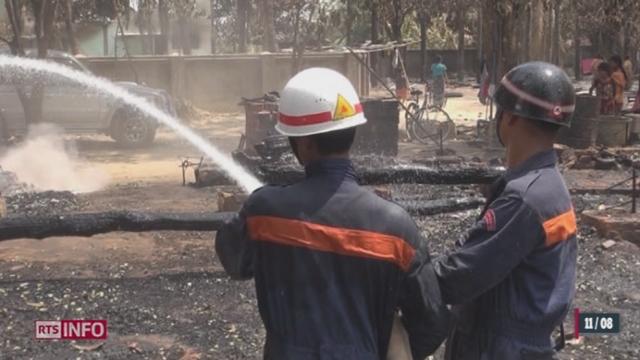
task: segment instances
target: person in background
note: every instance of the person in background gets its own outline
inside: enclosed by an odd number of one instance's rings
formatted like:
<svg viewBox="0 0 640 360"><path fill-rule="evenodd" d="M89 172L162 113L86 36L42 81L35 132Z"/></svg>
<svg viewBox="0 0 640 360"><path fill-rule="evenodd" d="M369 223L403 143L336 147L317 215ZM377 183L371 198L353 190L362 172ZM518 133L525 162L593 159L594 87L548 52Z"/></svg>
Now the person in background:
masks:
<svg viewBox="0 0 640 360"><path fill-rule="evenodd" d="M593 79L589 94L592 95L595 89L595 95L600 98L601 102L600 111L601 114L609 114L613 112L615 105L615 101L614 97L615 91L615 85L611 77L611 66L606 62L601 62Z"/></svg>
<svg viewBox="0 0 640 360"><path fill-rule="evenodd" d="M623 68L628 78L626 89L626 90L630 90L633 82L634 77L634 73L633 64L631 60L630 56L626 55L625 58L623 65Z"/></svg>
<svg viewBox="0 0 640 360"><path fill-rule="evenodd" d="M444 104L445 88L448 81L447 74L447 67L443 64L443 60L441 56L437 55L434 62L431 67L432 87L434 105L442 107Z"/></svg>
<svg viewBox="0 0 640 360"><path fill-rule="evenodd" d="M624 93L627 83L629 80L628 76L625 72L623 65L622 59L619 55L615 55L610 58L611 72L612 73L611 77L614 83L615 87L614 100L614 110L617 114L622 110L624 103Z"/></svg>
<svg viewBox="0 0 640 360"><path fill-rule="evenodd" d="M594 79L597 75L598 70L598 67L602 62L604 62L604 58L599 54L597 54L593 59L592 63L591 64L591 73Z"/></svg>
<svg viewBox="0 0 640 360"><path fill-rule="evenodd" d="M639 82L638 89L636 94L633 106L631 112L636 113L640 113L640 80Z"/></svg>

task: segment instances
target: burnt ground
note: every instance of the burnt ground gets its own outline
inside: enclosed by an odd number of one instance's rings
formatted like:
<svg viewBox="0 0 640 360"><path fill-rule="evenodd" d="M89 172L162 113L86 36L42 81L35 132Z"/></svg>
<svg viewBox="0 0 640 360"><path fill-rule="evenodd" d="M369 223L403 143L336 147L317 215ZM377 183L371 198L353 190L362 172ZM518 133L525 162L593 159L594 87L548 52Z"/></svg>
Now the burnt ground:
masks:
<svg viewBox="0 0 640 360"><path fill-rule="evenodd" d="M264 332L257 310L252 282L233 282L227 279L214 253L213 233L200 232L172 232L128 233L115 232L91 237L56 237L40 241L25 239L0 242L0 359L260 359ZM156 146L146 150L120 150L107 139L96 137L76 139L81 156L108 172L112 179L111 185L101 191L76 196L56 193L11 196L6 199L8 212L16 214L33 214L119 210L123 209L157 211L210 211L216 207L216 188L195 189L181 186L181 175L177 166L182 155L197 155L182 141L163 131ZM605 251L601 245L606 239L600 237L590 228L582 226L579 238L578 285L575 306L585 311L621 312L622 334L609 336L584 336L580 342L569 344L560 356L562 360L639 359L640 352L640 247L621 240ZM34 341L33 321L71 318L107 319L109 323L109 338L106 342L74 343L66 341ZM455 241L474 220L479 211L473 210L416 219L435 256L451 250ZM230 151L235 147L241 128L241 117L233 115L203 121L194 125L214 139L221 139L224 151ZM475 187L422 187L405 185L391 187L395 192L420 193L423 199L477 194ZM577 210L621 203L624 196L581 195L573 198ZM432 152L419 145L403 143L400 150L404 157L421 158ZM572 332L572 315L566 321L566 331Z"/></svg>
<svg viewBox="0 0 640 360"><path fill-rule="evenodd" d="M149 234L104 234L87 239L77 238L54 238L41 241L17 240L12 244L0 246L0 316L2 323L0 358L15 359L27 358L44 359L80 358L85 359L259 359L264 333L257 311L252 282L233 282L227 279L214 255L212 233L157 232ZM622 240L606 251L601 246L602 241L590 228L582 227L580 234L578 289L575 305L585 311L620 312L622 317L622 333L614 336L587 336L576 344L569 344L560 359L638 359L640 354L637 338L640 331L640 248ZM78 343L33 340L33 320L70 318L108 319L109 323L109 340L104 343ZM448 252L462 229L474 221L479 211L473 210L416 219L429 242L434 256ZM588 197L588 202L581 197L575 200L577 208L619 202L618 197ZM472 191L469 187L438 187L426 192L426 197ZM79 196L84 209L95 210L103 193ZM571 315L565 324L568 332L573 330ZM55 253L57 248L66 249L70 254ZM132 201L136 201L135 191L128 189ZM24 250L38 246L41 252Z"/></svg>

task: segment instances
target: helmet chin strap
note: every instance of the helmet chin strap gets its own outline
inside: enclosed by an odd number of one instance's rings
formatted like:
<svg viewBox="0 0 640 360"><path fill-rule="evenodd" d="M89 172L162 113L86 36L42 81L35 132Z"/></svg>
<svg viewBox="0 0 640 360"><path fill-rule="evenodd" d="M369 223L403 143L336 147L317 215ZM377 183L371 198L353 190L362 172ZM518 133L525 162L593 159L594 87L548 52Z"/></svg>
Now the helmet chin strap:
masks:
<svg viewBox="0 0 640 360"><path fill-rule="evenodd" d="M501 137L500 132L500 128L503 116L503 112L504 113L502 109L498 109L497 113L496 114L496 133L500 144L504 147L505 147L505 145Z"/></svg>

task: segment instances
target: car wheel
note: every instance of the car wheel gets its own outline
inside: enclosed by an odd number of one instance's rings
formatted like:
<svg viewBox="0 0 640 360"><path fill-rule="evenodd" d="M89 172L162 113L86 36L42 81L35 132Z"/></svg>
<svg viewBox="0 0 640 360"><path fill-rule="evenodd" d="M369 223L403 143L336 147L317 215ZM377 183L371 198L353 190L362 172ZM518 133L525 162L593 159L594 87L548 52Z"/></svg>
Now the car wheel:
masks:
<svg viewBox="0 0 640 360"><path fill-rule="evenodd" d="M119 110L114 116L112 122L112 138L118 142L121 146L131 148L147 146L153 142L156 132L156 127L153 122L141 115L133 111Z"/></svg>

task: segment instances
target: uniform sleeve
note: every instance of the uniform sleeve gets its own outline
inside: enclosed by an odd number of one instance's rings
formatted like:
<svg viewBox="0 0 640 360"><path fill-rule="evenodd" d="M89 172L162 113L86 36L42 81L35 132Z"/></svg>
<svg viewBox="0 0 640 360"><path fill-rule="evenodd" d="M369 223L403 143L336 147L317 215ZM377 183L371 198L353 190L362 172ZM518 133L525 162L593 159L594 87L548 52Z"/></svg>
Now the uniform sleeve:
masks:
<svg viewBox="0 0 640 360"><path fill-rule="evenodd" d="M477 222L470 232L466 240L454 253L437 259L434 265L440 284L444 300L448 304L459 304L468 302L497 285L529 254L536 248L544 243L543 227L535 211L519 198L515 197L506 197L497 199L486 212L483 219Z"/></svg>
<svg viewBox="0 0 640 360"><path fill-rule="evenodd" d="M246 218L246 210L243 208L236 216L222 227L216 234L215 245L216 252L226 272L232 279L241 280L249 279L253 277L253 259L254 253L252 247L252 242L247 231Z"/></svg>
<svg viewBox="0 0 640 360"><path fill-rule="evenodd" d="M411 267L401 289L399 306L402 312L402 319L408 334L412 353L414 359L424 359L438 348L448 334L449 326L449 312L442 298L437 278L431 263L425 240L421 237L417 226L412 222L411 244L418 244Z"/></svg>

